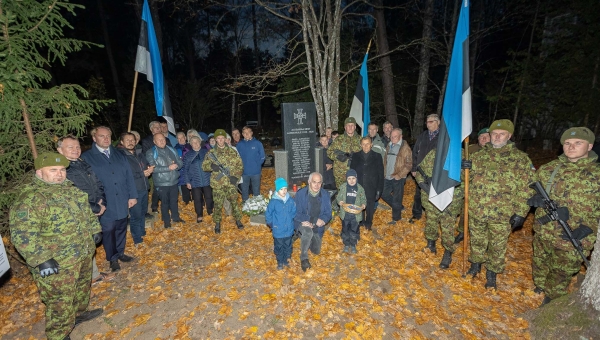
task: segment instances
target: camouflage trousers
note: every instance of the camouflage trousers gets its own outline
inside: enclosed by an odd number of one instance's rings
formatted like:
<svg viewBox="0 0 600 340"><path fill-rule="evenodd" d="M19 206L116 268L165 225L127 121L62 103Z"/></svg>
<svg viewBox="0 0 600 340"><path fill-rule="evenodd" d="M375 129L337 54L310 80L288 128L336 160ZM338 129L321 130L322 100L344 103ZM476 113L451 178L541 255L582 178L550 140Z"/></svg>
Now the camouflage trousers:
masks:
<svg viewBox="0 0 600 340"><path fill-rule="evenodd" d="M508 237L511 231L511 227L508 221L501 223L470 215L469 225L470 239L470 252L469 261L473 263L485 263L486 268L496 273L502 273L505 268L505 255L507 248Z"/></svg>
<svg viewBox="0 0 600 340"><path fill-rule="evenodd" d="M333 172L335 180L336 186L339 189L343 184L347 182L346 175L347 170L348 172L349 166L348 161L342 162L336 160L334 163L333 168Z"/></svg>
<svg viewBox="0 0 600 340"><path fill-rule="evenodd" d="M59 273L42 278L37 268L31 268L34 280L38 288L42 302L46 305L45 317L46 323L45 327L46 335L49 340L57 339L62 340L72 331L75 323L76 314L84 312L89 304L92 275L92 258L91 256L81 261L70 267L59 267Z"/></svg>
<svg viewBox="0 0 600 340"><path fill-rule="evenodd" d="M543 289L547 297L554 299L567 294L567 288L571 281L572 277L580 271L582 260L578 252L574 249L567 251L554 247L551 241L543 239L536 234L533 241L533 279L536 287ZM584 255L588 256L590 251L584 250Z"/></svg>
<svg viewBox="0 0 600 340"><path fill-rule="evenodd" d="M233 215L236 221L241 220L242 216L240 205L237 203L238 193L235 187L231 185L227 185L217 188L213 188L213 196L214 204L213 221L218 224L222 219L222 213L224 201L227 200L230 202L233 211Z"/></svg>
<svg viewBox="0 0 600 340"><path fill-rule="evenodd" d="M434 241L438 239L439 235L440 228L441 230L442 245L446 251L454 252L458 246L454 241L456 236L455 232L458 233L463 231L462 225L456 225L457 216L463 205L463 200L455 199L443 212L438 209L430 202L427 194L422 191L421 202L423 207L426 211L426 223L424 233L426 239Z"/></svg>

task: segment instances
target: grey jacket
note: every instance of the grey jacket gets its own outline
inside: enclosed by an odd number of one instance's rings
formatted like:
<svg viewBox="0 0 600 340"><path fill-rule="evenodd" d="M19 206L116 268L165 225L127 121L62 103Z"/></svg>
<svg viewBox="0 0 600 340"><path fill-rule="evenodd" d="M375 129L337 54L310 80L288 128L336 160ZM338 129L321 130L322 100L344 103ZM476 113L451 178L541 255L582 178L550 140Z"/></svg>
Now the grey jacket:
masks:
<svg viewBox="0 0 600 340"><path fill-rule="evenodd" d="M183 164L181 159L178 156L176 151L172 147L168 146L162 149L155 146L146 152L146 159L150 166L155 166L153 174L154 185L157 187L162 186L172 186L178 184L179 174L178 170L182 168ZM172 164L177 164L177 169L171 171L168 167Z"/></svg>

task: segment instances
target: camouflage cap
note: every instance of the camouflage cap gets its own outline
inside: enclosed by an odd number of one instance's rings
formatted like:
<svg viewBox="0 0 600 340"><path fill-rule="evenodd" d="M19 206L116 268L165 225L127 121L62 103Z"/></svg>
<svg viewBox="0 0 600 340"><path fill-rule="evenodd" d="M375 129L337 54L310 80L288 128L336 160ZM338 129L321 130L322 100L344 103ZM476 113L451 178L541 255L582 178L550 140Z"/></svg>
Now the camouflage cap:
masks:
<svg viewBox="0 0 600 340"><path fill-rule="evenodd" d="M215 138L219 136L227 137L227 132L226 134L225 130L221 129L217 129L215 132L213 137Z"/></svg>
<svg viewBox="0 0 600 340"><path fill-rule="evenodd" d="M510 120L506 119L500 119L502 120L497 120L492 123L489 129L489 133L495 130L503 130L507 131L511 134L513 134L514 130L514 126L512 122Z"/></svg>
<svg viewBox="0 0 600 340"><path fill-rule="evenodd" d="M58 153L48 152L43 153L36 158L34 162L35 169L38 170L45 167L54 166L61 166L68 167L70 163L68 159L64 156Z"/></svg>
<svg viewBox="0 0 600 340"><path fill-rule="evenodd" d="M563 133L560 139L561 144L565 145L564 144L567 139L579 139L584 140L591 144L593 144L595 140L595 135L591 130L586 127L572 127Z"/></svg>
<svg viewBox="0 0 600 340"><path fill-rule="evenodd" d="M347 119L346 117L344 124L348 124L351 123L356 124L356 121L354 117L348 117Z"/></svg>
<svg viewBox="0 0 600 340"><path fill-rule="evenodd" d="M490 129L488 128L484 128L482 129L478 132L478 136L483 135L481 134L489 133L490 131Z"/></svg>

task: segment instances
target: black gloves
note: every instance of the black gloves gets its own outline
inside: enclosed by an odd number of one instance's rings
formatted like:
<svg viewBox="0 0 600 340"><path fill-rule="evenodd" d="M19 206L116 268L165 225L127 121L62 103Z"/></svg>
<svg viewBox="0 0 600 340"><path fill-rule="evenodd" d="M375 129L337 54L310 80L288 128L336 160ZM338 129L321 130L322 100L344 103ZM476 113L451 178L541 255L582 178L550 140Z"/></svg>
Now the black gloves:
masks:
<svg viewBox="0 0 600 340"><path fill-rule="evenodd" d="M103 236L102 232L100 232L93 235L93 240L96 246L99 246L102 242L102 236Z"/></svg>
<svg viewBox="0 0 600 340"><path fill-rule="evenodd" d="M426 192L427 193L429 193L429 186L428 184L424 182L419 182L421 183L418 183L419 188L420 188Z"/></svg>
<svg viewBox="0 0 600 340"><path fill-rule="evenodd" d="M528 199L527 204L532 207L542 207L546 204L544 204L544 200L542 196L538 194L537 194Z"/></svg>
<svg viewBox="0 0 600 340"><path fill-rule="evenodd" d="M336 155L336 159L341 162L347 161L349 157L349 154L347 153L339 153Z"/></svg>
<svg viewBox="0 0 600 340"><path fill-rule="evenodd" d="M220 167L217 165L213 163L211 165L211 170L214 172L218 172L220 171Z"/></svg>
<svg viewBox="0 0 600 340"><path fill-rule="evenodd" d="M572 235L574 239L581 240L594 232L593 231L590 227L582 224L580 224L578 228L574 230L573 229ZM562 239L569 241L571 241L570 240L567 234L566 234L563 229Z"/></svg>
<svg viewBox="0 0 600 340"><path fill-rule="evenodd" d="M294 233L292 237L292 242L294 242L301 237L301 233L297 228L296 230L295 228Z"/></svg>
<svg viewBox="0 0 600 340"><path fill-rule="evenodd" d="M38 265L38 267L41 277L44 278L51 275L56 274L58 274L59 270L59 265L53 258L49 260Z"/></svg>
<svg viewBox="0 0 600 340"><path fill-rule="evenodd" d="M563 221L565 222L569 220L570 216L569 211L567 207L558 207L557 210L558 218Z"/></svg>
<svg viewBox="0 0 600 340"><path fill-rule="evenodd" d="M237 177L233 176L229 176L229 180L230 182L233 186L237 186L237 184L239 180Z"/></svg>
<svg viewBox="0 0 600 340"><path fill-rule="evenodd" d="M510 219L509 221L512 228L512 230L514 230L519 227L523 226L524 222L525 222L525 218L516 214L513 214Z"/></svg>
<svg viewBox="0 0 600 340"><path fill-rule="evenodd" d="M378 191L377 190L375 197L375 201L379 200L381 196L380 192Z"/></svg>
<svg viewBox="0 0 600 340"><path fill-rule="evenodd" d="M463 159L461 163L461 169L471 169L472 167L472 161L470 160Z"/></svg>

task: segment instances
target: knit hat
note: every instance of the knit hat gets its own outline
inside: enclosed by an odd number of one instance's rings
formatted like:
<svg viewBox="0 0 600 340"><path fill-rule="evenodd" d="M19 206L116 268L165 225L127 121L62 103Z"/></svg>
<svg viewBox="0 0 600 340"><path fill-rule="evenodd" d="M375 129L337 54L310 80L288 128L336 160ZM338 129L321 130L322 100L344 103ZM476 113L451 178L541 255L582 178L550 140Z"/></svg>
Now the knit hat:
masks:
<svg viewBox="0 0 600 340"><path fill-rule="evenodd" d="M346 172L346 176L347 178L350 177L357 177L357 173L356 170L352 169L350 169Z"/></svg>
<svg viewBox="0 0 600 340"><path fill-rule="evenodd" d="M274 183L275 183L275 187L276 191L278 191L283 188L287 188L288 184L286 180L285 179L280 177L281 178L277 178Z"/></svg>
<svg viewBox="0 0 600 340"><path fill-rule="evenodd" d="M514 130L514 126L512 122L510 120L506 119L500 119L502 120L497 120L492 123L489 129L489 133L495 130L503 130L507 131L511 134L513 134Z"/></svg>
<svg viewBox="0 0 600 340"><path fill-rule="evenodd" d="M485 128L481 129L478 133L478 137L479 136L483 134L491 132L489 130L491 129L487 128Z"/></svg>
<svg viewBox="0 0 600 340"><path fill-rule="evenodd" d="M216 139L216 137L221 136L225 137L227 136L227 132L226 134L225 130L221 129L217 129L214 134L214 138Z"/></svg>
<svg viewBox="0 0 600 340"><path fill-rule="evenodd" d="M38 170L45 167L54 166L61 166L68 167L70 163L68 159L64 156L58 153L48 152L43 153L36 158L34 162L35 169Z"/></svg>
<svg viewBox="0 0 600 340"><path fill-rule="evenodd" d="M591 130L586 127L574 127L565 131L562 135L560 139L561 144L565 145L564 144L567 139L579 139L584 140L591 144L595 143L595 138L594 134Z"/></svg>
<svg viewBox="0 0 600 340"><path fill-rule="evenodd" d="M347 119L346 117L344 124L347 124L352 123L356 124L356 121L354 117L348 117Z"/></svg>

